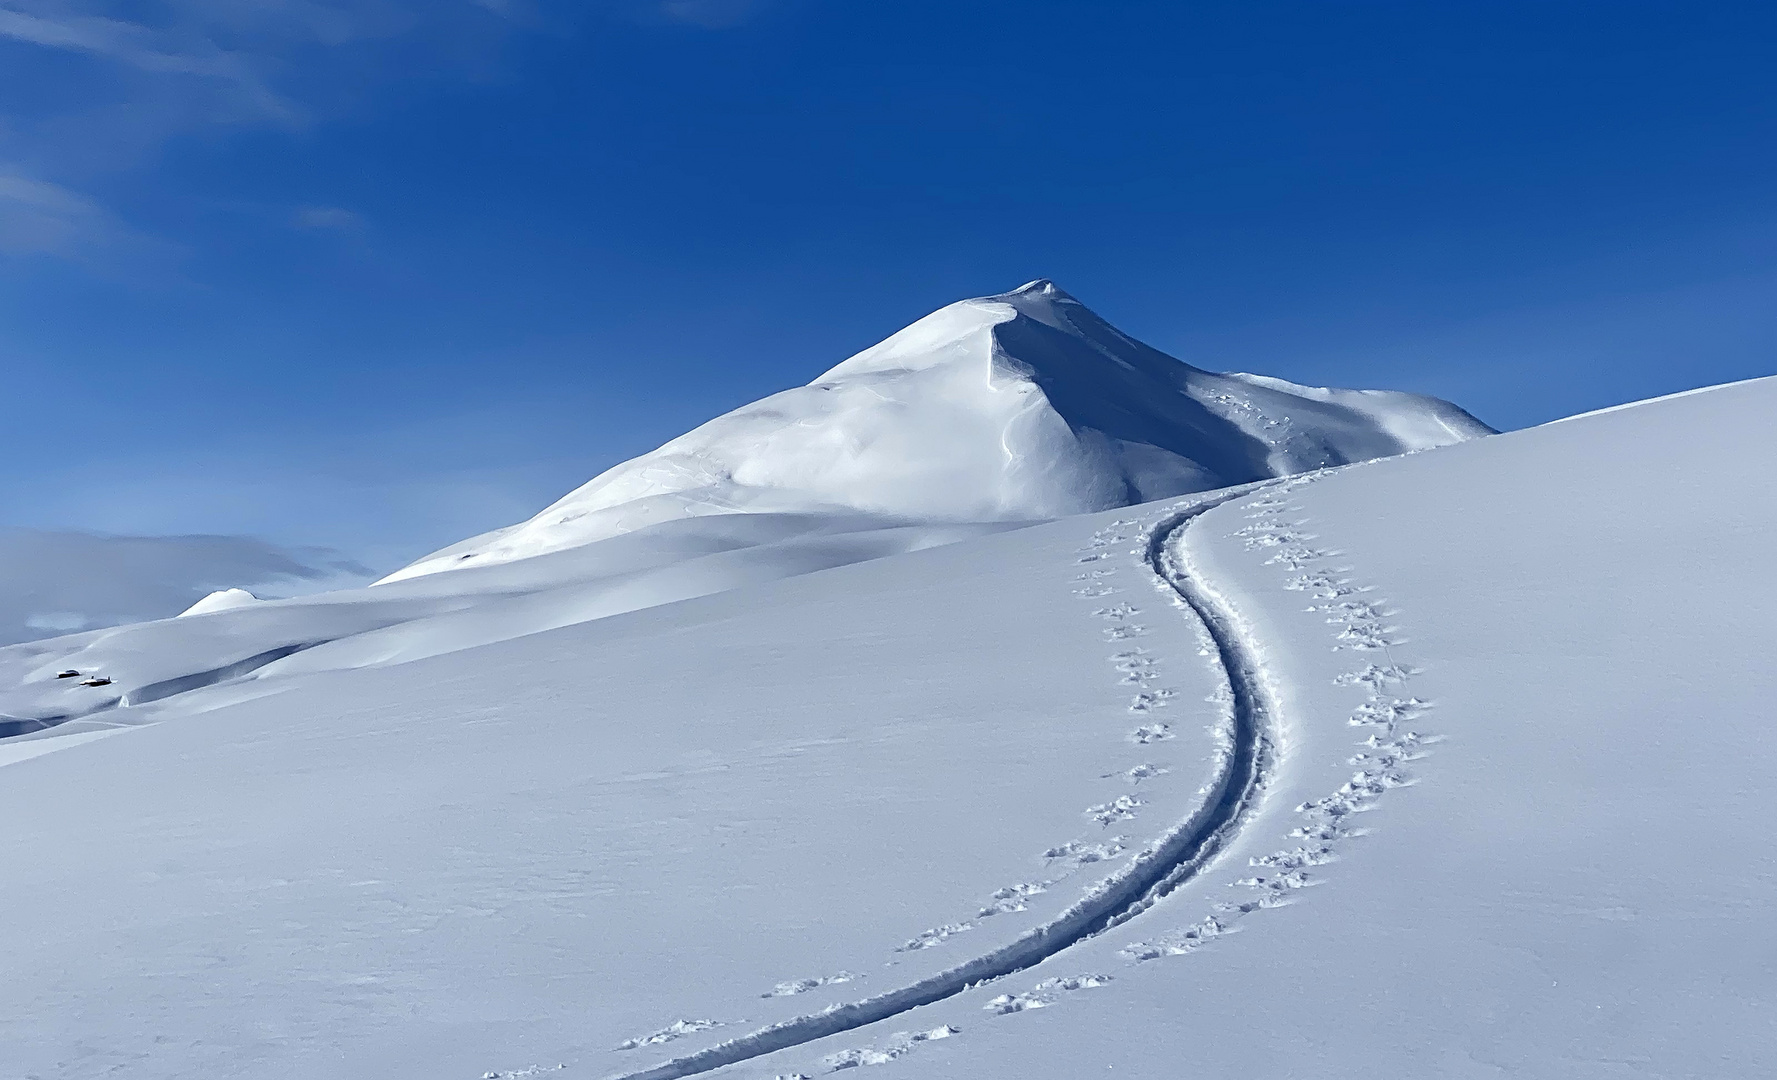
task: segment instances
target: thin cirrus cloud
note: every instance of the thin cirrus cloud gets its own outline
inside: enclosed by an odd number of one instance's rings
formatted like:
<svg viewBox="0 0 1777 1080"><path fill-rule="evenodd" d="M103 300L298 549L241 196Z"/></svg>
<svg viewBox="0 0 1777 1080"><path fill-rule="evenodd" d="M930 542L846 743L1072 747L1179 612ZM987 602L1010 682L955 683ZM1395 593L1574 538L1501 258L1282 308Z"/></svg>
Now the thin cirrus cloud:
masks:
<svg viewBox="0 0 1777 1080"><path fill-rule="evenodd" d="M109 230L108 215L92 200L61 186L16 175L0 175L0 254L49 254L71 257L96 234Z"/></svg>
<svg viewBox="0 0 1777 1080"><path fill-rule="evenodd" d="M458 32L492 20L509 27L527 8L521 0L465 0L434 4L405 0L243 2L239 0L171 0L142 4L87 0L0 0L0 90L11 81L59 104L22 111L0 105L0 257L43 256L90 264L151 241L129 226L101 194L119 177L151 163L170 137L205 128L304 127L329 111L323 100L340 87L383 77L378 45L404 36ZM313 206L290 210L289 222L301 229L353 231L364 225L357 215L341 208Z"/></svg>
<svg viewBox="0 0 1777 1080"><path fill-rule="evenodd" d="M124 256L137 259L164 253L168 246L133 229L97 201L66 187L13 172L0 171L0 257L44 256L97 267Z"/></svg>
<svg viewBox="0 0 1777 1080"><path fill-rule="evenodd" d="M71 11L67 4L24 3L14 2L0 5L0 36L16 42L108 60L150 75L194 77L229 84L240 101L271 118L292 119L294 108L270 90L258 72L251 55L218 47L200 25L186 29L156 29L147 25L89 12Z"/></svg>
<svg viewBox="0 0 1777 1080"><path fill-rule="evenodd" d="M541 0L155 0L0 0L0 91L8 78L53 91L61 105L21 115L0 107L0 256L38 255L90 263L140 237L100 195L111 178L146 164L171 137L206 127L304 127L324 118L345 87L360 87L345 96L358 101L388 74L383 45L403 38L431 44L454 56L494 47L502 35L486 33L490 22L504 30L583 23L587 18L651 9L657 18L712 30L738 25L765 10L773 0L611 0L585 7ZM365 223L349 210L315 206L294 208L288 220L299 229L359 231ZM32 68L31 53L80 57L94 66Z"/></svg>
<svg viewBox="0 0 1777 1080"><path fill-rule="evenodd" d="M85 53L116 59L149 72L240 78L241 68L227 53L211 48L205 56L164 46L160 35L143 25L95 15L65 15L59 18L26 10L30 5L11 4L0 8L0 35L28 44ZM60 6L41 5L41 11L59 10Z"/></svg>
<svg viewBox="0 0 1777 1080"><path fill-rule="evenodd" d="M56 90L56 106L21 114L0 104L0 260L47 258L81 265L90 272L135 278L144 264L164 268L186 249L131 222L106 193L123 177L150 164L170 138L204 128L306 127L324 118L339 87L384 77L380 45L406 37L437 44L468 31L479 49L500 39L484 32L489 22L510 30L583 22L589 11L540 0L358 0L346 4L317 0L162 0L137 5L116 0L0 0L0 92L10 79ZM764 11L773 0L639 0L656 18L712 31L739 25ZM359 214L339 206L309 205L278 212L289 226L303 231L362 235L367 224ZM78 58L79 65L31 66L32 55ZM638 0L611 0L594 8L619 17Z"/></svg>

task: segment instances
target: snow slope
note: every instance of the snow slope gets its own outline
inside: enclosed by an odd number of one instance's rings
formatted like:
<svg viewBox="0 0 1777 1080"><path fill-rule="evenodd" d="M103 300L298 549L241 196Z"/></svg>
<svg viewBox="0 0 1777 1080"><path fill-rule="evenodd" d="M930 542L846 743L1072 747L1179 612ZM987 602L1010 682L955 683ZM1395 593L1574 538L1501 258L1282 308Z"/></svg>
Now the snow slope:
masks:
<svg viewBox="0 0 1777 1080"><path fill-rule="evenodd" d="M1077 951L1065 970L1106 970L1117 983L1005 1025L976 1010L965 1036L920 1053L921 1077L1175 1075L1181 1061L1204 1076L1749 1077L1768 1075L1777 1054L1777 859L1763 829L1777 768L1770 702L1777 693L1777 595L1768 573L1777 518L1777 379L1765 379L1547 426L1449 450L1367 465L1208 513L1184 539L1192 562L1238 613L1279 695L1284 745L1265 803L1215 870L1175 893L1144 928ZM1324 846L1334 861L1310 867L1302 889L1252 861L1277 851ZM996 988L897 1020L901 1029L965 1020ZM1217 907L1264 898L1272 884L1289 902L1246 915ZM1386 649L1353 650L1346 629L1378 633ZM1290 834L1333 825L1327 840ZM798 1060L816 1062L826 1046L808 1046Z"/></svg>
<svg viewBox="0 0 1777 1080"><path fill-rule="evenodd" d="M1129 565L1139 526L1104 517L1073 520L655 608L415 663L287 678L284 692L132 730L4 767L0 804L44 825L0 838L0 902L32 912L30 931L0 944L0 1045L24 1075L87 1076L118 1068L138 1077L459 1076L573 1059L587 1076L949 969L961 954L1003 946L1075 901L1157 830L1192 813L1219 757L1214 671L1192 627L1149 588L1161 618L1138 631L1098 593ZM677 1021L722 1023L669 1040Z"/></svg>
<svg viewBox="0 0 1777 1080"><path fill-rule="evenodd" d="M267 680L324 670L403 662L753 583L957 541L1049 519L1472 438L1489 430L1452 404L1404 393L1312 389L1261 377L1200 372L1123 335L1046 281L1007 294L953 304L843 363L814 382L738 410L592 480L529 522L457 544L383 579L375 588L254 604L238 589L203 599L176 625L164 622L77 634L0 652L0 736L84 722L63 735L121 721L112 710L181 698L172 708L185 712L218 695L184 696L225 681L234 693L265 693ZM112 680L97 688L55 679L70 668Z"/></svg>
<svg viewBox="0 0 1777 1080"><path fill-rule="evenodd" d="M1766 578L1777 511L1776 378L1291 480L1101 513L694 598L395 666L290 674L242 701L240 683L191 691L146 727L0 742L0 750L48 750L0 769L0 812L29 825L0 839L0 904L30 915L0 945L0 1047L19 1076L244 1077L813 1076L863 1066L890 1076L1763 1076L1776 1055L1777 861L1761 830L1777 758L1769 722L1777 600ZM176 623L195 628L293 607L264 604Z"/></svg>

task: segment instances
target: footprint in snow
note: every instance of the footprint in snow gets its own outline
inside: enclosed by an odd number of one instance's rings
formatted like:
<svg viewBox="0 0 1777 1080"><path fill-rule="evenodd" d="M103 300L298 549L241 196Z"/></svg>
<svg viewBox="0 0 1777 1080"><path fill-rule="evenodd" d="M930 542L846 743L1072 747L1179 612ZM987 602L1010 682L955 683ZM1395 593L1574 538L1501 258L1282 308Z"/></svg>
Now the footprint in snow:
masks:
<svg viewBox="0 0 1777 1080"><path fill-rule="evenodd" d="M1113 981L1112 976L1098 974L1046 979L1038 983L1029 991L1015 995L1003 994L991 999L983 1008L998 1015L1007 1015L1018 1012L1047 1007L1057 1003L1061 995L1086 989L1104 986Z"/></svg>
<svg viewBox="0 0 1777 1080"><path fill-rule="evenodd" d="M723 1022L707 1019L681 1019L656 1032L626 1040L617 1046L616 1050L631 1050L649 1046L665 1044L683 1037L727 1025Z"/></svg>
<svg viewBox="0 0 1777 1080"><path fill-rule="evenodd" d="M1397 723L1420 715L1429 708L1429 703L1415 697L1403 698L1394 698L1384 701L1379 699L1365 702L1355 708L1348 722L1351 726L1363 726L1378 727L1391 730Z"/></svg>
<svg viewBox="0 0 1777 1080"><path fill-rule="evenodd" d="M1123 821L1131 820L1137 816L1137 809L1145 802L1140 797L1132 795L1123 795L1107 803L1091 807L1084 812L1087 817L1104 827Z"/></svg>
<svg viewBox="0 0 1777 1080"><path fill-rule="evenodd" d="M977 917L984 918L1002 914L1027 910L1028 906L1025 901L1032 896L1046 892L1049 885L1054 883L1046 882L1023 883L998 890L991 897L992 903L979 911Z"/></svg>
<svg viewBox="0 0 1777 1080"><path fill-rule="evenodd" d="M1168 768L1152 763L1141 763L1119 774L1106 774L1105 778L1114 775L1120 775L1132 784L1138 784L1143 780L1163 775L1169 772Z"/></svg>
<svg viewBox="0 0 1777 1080"><path fill-rule="evenodd" d="M1117 858L1127 850L1127 836L1114 836L1100 843L1093 843L1077 840L1050 848L1042 853L1042 857L1050 862L1062 860L1079 867Z"/></svg>
<svg viewBox="0 0 1777 1080"><path fill-rule="evenodd" d="M899 952L917 951L931 948L943 943L950 937L974 929L972 922L950 924L927 930L897 947L894 951Z"/></svg>
<svg viewBox="0 0 1777 1080"><path fill-rule="evenodd" d="M830 985L849 983L863 976L854 973L843 971L835 975L822 977L779 982L769 992L759 995L763 998L789 997L805 993Z"/></svg>
<svg viewBox="0 0 1777 1080"><path fill-rule="evenodd" d="M1264 561L1268 565L1281 565L1290 570L1298 570L1308 569L1316 561L1331 556L1334 552L1303 546L1290 546L1281 549Z"/></svg>
<svg viewBox="0 0 1777 1080"><path fill-rule="evenodd" d="M1151 691L1144 691L1135 695L1128 707L1129 712L1139 714L1149 713L1156 709L1166 706L1170 699L1176 696L1176 690L1162 688Z"/></svg>
<svg viewBox="0 0 1777 1080"><path fill-rule="evenodd" d="M1340 686L1366 686L1375 694L1379 695L1383 687L1404 682L1413 672L1408 669L1392 664L1382 667L1373 663L1358 671L1342 674L1333 680L1334 684Z"/></svg>
<svg viewBox="0 0 1777 1080"><path fill-rule="evenodd" d="M1379 627L1360 625L1349 625L1336 635L1337 643L1333 646L1334 650L1381 650L1403 642L1389 636Z"/></svg>
<svg viewBox="0 0 1777 1080"><path fill-rule="evenodd" d="M860 1066L887 1064L905 1055L924 1043L949 1038L960 1034L960 1030L947 1024L927 1031L912 1033L898 1033L888 1039L878 1048L860 1048L847 1050L824 1058L822 1064L830 1073Z"/></svg>
<svg viewBox="0 0 1777 1080"><path fill-rule="evenodd" d="M1216 938L1233 931L1232 921L1220 915L1211 915L1184 930L1153 941L1132 943L1120 950L1121 954L1137 963L1163 957L1185 955L1203 946Z"/></svg>

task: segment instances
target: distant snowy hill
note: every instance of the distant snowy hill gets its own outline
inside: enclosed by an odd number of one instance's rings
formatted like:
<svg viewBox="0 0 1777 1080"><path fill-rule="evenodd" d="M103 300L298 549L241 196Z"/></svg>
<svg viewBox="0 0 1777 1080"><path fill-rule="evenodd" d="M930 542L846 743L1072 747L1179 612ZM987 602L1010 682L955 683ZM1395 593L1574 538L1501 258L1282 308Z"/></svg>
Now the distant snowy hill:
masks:
<svg viewBox="0 0 1777 1080"><path fill-rule="evenodd" d="M561 550L683 518L742 513L877 515L887 522L1034 522L1460 442L1492 430L1448 402L1400 392L1311 388L1260 376L1203 372L1126 336L1047 280L1011 292L953 303L840 364L808 384L743 407L599 476L526 522L453 545L392 574L385 581Z"/></svg>
<svg viewBox="0 0 1777 1080"><path fill-rule="evenodd" d="M360 585L376 577L373 572L323 549L286 549L246 537L216 536L118 536L82 532L0 528L0 645L171 616L213 591L228 586L260 587L278 596Z"/></svg>

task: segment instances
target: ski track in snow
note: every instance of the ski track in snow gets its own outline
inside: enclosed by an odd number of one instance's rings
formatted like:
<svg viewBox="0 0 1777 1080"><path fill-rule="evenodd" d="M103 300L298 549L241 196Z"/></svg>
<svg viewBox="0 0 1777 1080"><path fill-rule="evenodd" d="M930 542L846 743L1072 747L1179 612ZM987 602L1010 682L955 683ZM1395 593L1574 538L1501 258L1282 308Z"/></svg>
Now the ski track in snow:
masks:
<svg viewBox="0 0 1777 1080"><path fill-rule="evenodd" d="M644 1070L616 1074L611 1080L678 1080L874 1024L1027 969L1146 911L1161 898L1198 874L1242 825L1256 801L1271 754L1269 692L1250 650L1236 635L1236 623L1217 595L1203 587L1173 554L1184 528L1208 510L1251 494L1242 492L1195 503L1155 521L1137 551L1152 574L1155 588L1199 620L1204 654L1218 658L1227 680L1216 698L1228 707L1226 739L1199 810L1138 852L1120 871L1104 879L1053 920L1033 928L1008 945L893 991L786 1020ZM1135 539L1125 532L1139 522L1119 520L1097 533L1076 562L1089 568L1077 576L1076 595L1090 599L1113 595L1112 547ZM1149 685L1159 679L1157 660L1142 649L1123 646L1111 659L1123 683L1136 688L1128 708L1139 719L1164 706L1177 692ZM931 1031L897 1034L874 1046L845 1050L822 1059L823 1073L891 1062L927 1042L961 1033L947 1024ZM1042 981L1025 994L1003 995L985 1008L999 1016L1052 1005L1061 994L1106 984L1109 976L1086 975ZM1044 859L1075 869L1121 857L1128 850L1125 836L1070 841L1043 852ZM1094 614L1107 622L1105 641L1118 644L1146 633L1146 625L1132 621L1141 611L1124 601L1098 609ZM1142 801L1133 793L1084 811L1101 829L1134 816ZM924 931L895 951L930 948L974 926L964 921ZM1132 731L1130 741L1142 746L1170 737L1170 725L1148 722ZM1008 887L995 893L995 901L1018 903L1054 881ZM1133 784L1166 772L1159 765L1142 761L1121 774ZM984 909L977 917L1020 908Z"/></svg>
<svg viewBox="0 0 1777 1080"><path fill-rule="evenodd" d="M1364 694L1347 721L1366 734L1359 751L1347 761L1357 769L1335 792L1296 807L1301 822L1289 835L1289 846L1250 861L1256 872L1230 884L1248 894L1241 900L1219 903L1197 923L1152 940L1134 943L1120 951L1136 963L1193 952L1215 938L1234 931L1239 920L1256 911L1288 904L1299 890L1319 883L1310 869L1337 860L1342 843L1363 834L1351 818L1372 808L1388 790L1414 782L1405 765L1423 755L1423 747L1435 740L1410 724L1430 710L1430 703L1403 692L1415 671L1396 662L1391 647L1400 643L1389 625L1386 602L1327 562L1337 554L1313 546L1314 535L1302 531L1303 522L1285 519L1303 510L1287 496L1324 474L1308 474L1272 485L1248 503L1247 524L1232 534L1249 550L1275 549L1265 562L1287 574L1282 588L1304 593L1313 601L1305 610L1326 616L1335 649L1373 658L1334 679L1335 685L1362 688ZM1188 581L1201 580L1190 574L1180 532L1166 542Z"/></svg>

